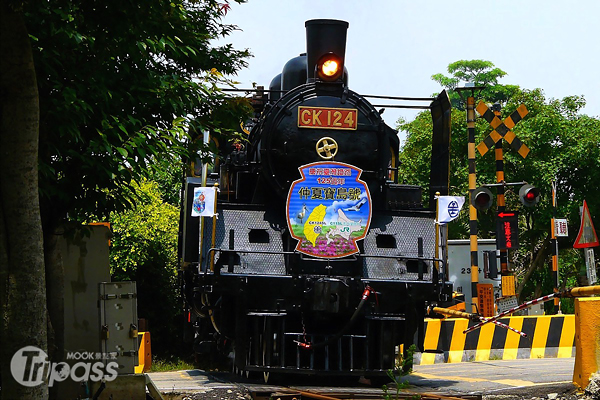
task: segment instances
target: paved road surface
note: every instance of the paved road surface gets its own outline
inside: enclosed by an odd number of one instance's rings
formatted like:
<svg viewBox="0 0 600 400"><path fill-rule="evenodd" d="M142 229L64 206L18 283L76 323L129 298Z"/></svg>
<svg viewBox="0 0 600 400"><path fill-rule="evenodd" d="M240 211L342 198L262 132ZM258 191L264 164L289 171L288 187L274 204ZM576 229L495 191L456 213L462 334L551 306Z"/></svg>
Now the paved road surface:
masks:
<svg viewBox="0 0 600 400"><path fill-rule="evenodd" d="M545 359L517 360L505 360L416 366L413 374L404 378L412 385L412 390L420 392L461 393L461 394L476 393L485 394L511 392L558 392L571 389L574 358L560 359ZM174 392L203 393L233 389L239 389L241 385L258 390L274 390L274 386L236 378L230 374L220 373L209 373L198 370L190 370L147 374L162 393ZM290 381L284 378L278 384L283 385L290 385L300 389L310 389L310 382ZM346 384L330 389L340 391L350 391L359 385ZM314 385L323 386L323 381L314 381ZM381 390L376 388L362 390L376 392Z"/></svg>
<svg viewBox="0 0 600 400"><path fill-rule="evenodd" d="M481 393L488 393L523 387L532 387L553 384L571 384L574 364L574 358L547 358L543 359L504 360L416 366L414 373L407 378L410 383L424 389L446 390L464 393L474 392Z"/></svg>

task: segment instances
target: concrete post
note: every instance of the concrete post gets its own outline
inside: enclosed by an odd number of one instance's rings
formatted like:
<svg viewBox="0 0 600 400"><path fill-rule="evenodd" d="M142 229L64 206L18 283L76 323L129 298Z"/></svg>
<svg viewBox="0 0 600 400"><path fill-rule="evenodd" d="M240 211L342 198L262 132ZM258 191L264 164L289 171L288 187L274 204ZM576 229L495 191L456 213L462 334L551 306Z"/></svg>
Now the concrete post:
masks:
<svg viewBox="0 0 600 400"><path fill-rule="evenodd" d="M600 363L600 298L597 297L575 298L575 339L576 353L573 380L574 383L583 389L587 387L591 375L599 371Z"/></svg>

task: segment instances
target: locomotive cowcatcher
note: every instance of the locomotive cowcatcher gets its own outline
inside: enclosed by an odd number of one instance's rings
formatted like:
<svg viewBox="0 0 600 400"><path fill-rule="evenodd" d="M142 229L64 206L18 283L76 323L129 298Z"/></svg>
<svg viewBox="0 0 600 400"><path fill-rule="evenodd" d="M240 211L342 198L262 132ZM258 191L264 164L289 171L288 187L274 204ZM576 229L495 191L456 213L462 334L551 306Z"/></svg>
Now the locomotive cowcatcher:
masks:
<svg viewBox="0 0 600 400"><path fill-rule="evenodd" d="M366 97L349 89L345 57L347 22L335 20L310 20L306 22L307 52L288 61L268 89L253 97L257 112L245 141L219 143L220 152L210 172L198 166L196 176L187 177L181 228L182 289L187 319L186 332L197 354L220 351L232 358L235 370L265 374L289 373L378 376L395 367L397 353L414 343L421 348L426 305L447 299L452 290L445 277L447 255L436 246L434 193L448 194L450 123L450 104L446 92L429 101L433 121L430 186L424 195L423 188L397 183L399 143L397 132L384 123L379 113ZM196 217L204 214L215 204L217 217ZM428 196L427 207L423 206L423 196ZM213 203L216 184L219 190Z"/></svg>

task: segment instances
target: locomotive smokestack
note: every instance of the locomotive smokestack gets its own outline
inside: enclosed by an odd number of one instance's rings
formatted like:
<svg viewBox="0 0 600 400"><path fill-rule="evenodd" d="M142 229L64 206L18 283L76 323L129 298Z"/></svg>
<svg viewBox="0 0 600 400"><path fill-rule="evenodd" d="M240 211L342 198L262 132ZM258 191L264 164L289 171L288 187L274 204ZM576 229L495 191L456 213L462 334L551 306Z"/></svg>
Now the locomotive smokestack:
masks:
<svg viewBox="0 0 600 400"><path fill-rule="evenodd" d="M349 24L345 21L326 19L316 19L305 22L307 42L307 76L309 81L317 78L328 81L337 81L342 79L344 74L344 65L347 31Z"/></svg>

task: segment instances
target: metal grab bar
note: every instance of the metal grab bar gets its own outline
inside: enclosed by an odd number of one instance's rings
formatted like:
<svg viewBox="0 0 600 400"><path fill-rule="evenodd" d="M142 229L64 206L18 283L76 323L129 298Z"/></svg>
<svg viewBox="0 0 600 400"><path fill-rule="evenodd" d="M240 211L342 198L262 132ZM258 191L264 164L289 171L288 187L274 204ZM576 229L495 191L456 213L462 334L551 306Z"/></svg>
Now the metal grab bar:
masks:
<svg viewBox="0 0 600 400"><path fill-rule="evenodd" d="M256 250L240 250L232 249L212 248L208 250L207 257L207 262L212 259L211 255L217 252L221 253L226 252L233 252L241 254L262 254L285 255L301 255L300 253L292 251L278 251ZM358 253L352 255L353 257L370 258L392 259L397 260L410 260L440 262L445 266L446 264L445 260L439 258L431 257L396 255L375 255ZM322 262L348 261L342 258L334 260L326 259L311 259L311 261ZM206 275L208 268L205 268L204 271Z"/></svg>

